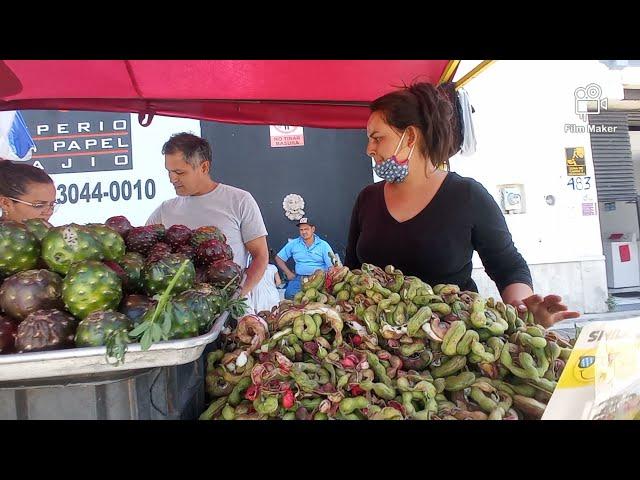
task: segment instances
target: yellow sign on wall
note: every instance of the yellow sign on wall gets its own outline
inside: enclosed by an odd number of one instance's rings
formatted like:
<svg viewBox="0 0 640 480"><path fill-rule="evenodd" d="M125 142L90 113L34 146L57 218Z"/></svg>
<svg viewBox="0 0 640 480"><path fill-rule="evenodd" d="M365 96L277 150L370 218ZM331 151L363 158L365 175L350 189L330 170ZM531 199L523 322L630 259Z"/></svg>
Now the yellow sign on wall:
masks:
<svg viewBox="0 0 640 480"><path fill-rule="evenodd" d="M584 147L569 147L565 149L565 153L567 172L567 176L582 176L586 175L586 168Z"/></svg>

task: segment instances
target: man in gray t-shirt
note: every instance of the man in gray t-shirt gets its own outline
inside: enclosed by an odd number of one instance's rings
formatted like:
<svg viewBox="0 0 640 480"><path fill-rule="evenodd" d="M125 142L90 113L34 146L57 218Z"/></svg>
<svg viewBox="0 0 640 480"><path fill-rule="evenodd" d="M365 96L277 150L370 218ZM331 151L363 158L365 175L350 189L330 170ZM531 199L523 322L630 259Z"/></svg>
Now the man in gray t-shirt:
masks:
<svg viewBox="0 0 640 480"><path fill-rule="evenodd" d="M147 225L161 223L166 227L181 224L193 229L203 226L213 225L221 229L234 253L234 262L244 268L247 263L248 253L253 258L246 272L246 280L241 289L241 296L246 296L261 279L268 263L267 232L259 207L251 194L238 188L216 182L210 176L212 157L210 145L205 139L189 133L174 134L164 145L162 151L165 156L165 166L178 197L163 202L151 215L147 221Z"/></svg>

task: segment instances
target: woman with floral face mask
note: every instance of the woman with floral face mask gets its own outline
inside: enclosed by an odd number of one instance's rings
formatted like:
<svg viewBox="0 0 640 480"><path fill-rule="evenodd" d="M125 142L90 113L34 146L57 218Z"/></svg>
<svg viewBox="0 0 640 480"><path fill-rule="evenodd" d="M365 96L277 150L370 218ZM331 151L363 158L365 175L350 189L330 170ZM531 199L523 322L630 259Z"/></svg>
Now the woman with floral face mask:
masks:
<svg viewBox="0 0 640 480"><path fill-rule="evenodd" d="M56 199L56 190L53 180L42 170L30 165L15 163L8 160L0 159L0 208L2 212L1 220L11 220L21 222L26 220L38 218L48 221L57 206Z"/></svg>
<svg viewBox="0 0 640 480"><path fill-rule="evenodd" d="M407 275L416 276L430 284L457 284L461 289L477 291L477 286L471 277L473 251L478 252L487 273L496 284L504 301L520 309L529 308L538 323L547 327L558 321L579 316L578 312L571 312L557 295L540 296L533 293L531 274L527 264L514 245L503 215L495 200L481 184L474 180L443 169L449 158L456 150L453 146L453 106L443 90L426 83L418 83L385 95L373 101L367 127L368 142L367 153L374 161L374 171L383 181L367 186L360 192L353 209L345 260L345 266L358 269L363 262L382 266L393 265Z"/></svg>

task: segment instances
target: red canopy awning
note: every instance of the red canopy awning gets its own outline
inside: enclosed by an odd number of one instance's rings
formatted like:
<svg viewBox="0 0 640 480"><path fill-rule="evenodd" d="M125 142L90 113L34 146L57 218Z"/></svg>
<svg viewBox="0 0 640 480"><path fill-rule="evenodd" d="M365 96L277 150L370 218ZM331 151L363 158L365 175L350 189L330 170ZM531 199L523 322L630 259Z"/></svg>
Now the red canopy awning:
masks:
<svg viewBox="0 0 640 480"><path fill-rule="evenodd" d="M192 60L0 60L0 110L47 109L133 112L192 118L231 123L289 125L331 128L365 128L369 112L367 103L394 88L415 81L438 82L449 60Z"/></svg>

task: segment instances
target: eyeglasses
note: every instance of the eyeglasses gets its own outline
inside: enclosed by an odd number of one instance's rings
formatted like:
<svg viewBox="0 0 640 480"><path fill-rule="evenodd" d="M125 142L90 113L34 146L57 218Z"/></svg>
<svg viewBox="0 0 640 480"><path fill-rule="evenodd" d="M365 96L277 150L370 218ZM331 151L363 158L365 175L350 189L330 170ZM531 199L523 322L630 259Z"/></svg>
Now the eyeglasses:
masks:
<svg viewBox="0 0 640 480"><path fill-rule="evenodd" d="M57 200L52 202L43 202L33 203L25 201L11 197L6 197L15 202L23 204L28 205L38 210L47 210L47 209L55 211L61 203Z"/></svg>

